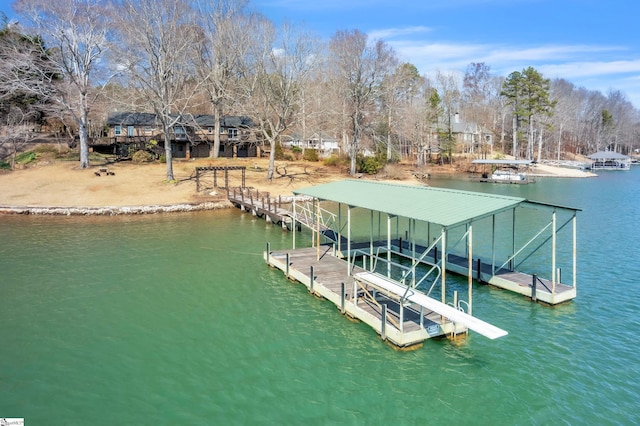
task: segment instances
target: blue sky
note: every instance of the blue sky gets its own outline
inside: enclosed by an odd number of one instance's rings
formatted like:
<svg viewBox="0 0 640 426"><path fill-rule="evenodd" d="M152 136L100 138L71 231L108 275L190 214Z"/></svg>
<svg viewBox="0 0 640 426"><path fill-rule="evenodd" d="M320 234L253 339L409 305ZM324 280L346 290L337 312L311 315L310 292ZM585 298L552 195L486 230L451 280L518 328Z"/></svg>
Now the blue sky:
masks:
<svg viewBox="0 0 640 426"><path fill-rule="evenodd" d="M422 74L430 75L436 71L464 71L470 62L483 62L490 66L494 74L506 76L510 73L532 66L548 78L561 77L590 90L600 90L605 96L610 89L621 90L640 110L640 1L629 0L385 0L250 0L251 7L277 23L285 21L300 25L328 40L336 31L357 29L368 34L373 39L382 39L394 48L402 61L416 65ZM0 10L12 17L11 0L0 0Z"/></svg>
<svg viewBox="0 0 640 426"><path fill-rule="evenodd" d="M373 38L387 41L399 54L401 60L416 65L422 74L430 75L437 70L464 72L470 62L483 62L490 66L493 74L506 76L510 73L532 66L548 78L565 78L580 87L600 91L606 95L610 89L623 91L636 108L640 108L640 3L636 0L397 0L251 0L252 7L276 22L286 21L301 24L325 38L329 38L338 30L358 29Z"/></svg>

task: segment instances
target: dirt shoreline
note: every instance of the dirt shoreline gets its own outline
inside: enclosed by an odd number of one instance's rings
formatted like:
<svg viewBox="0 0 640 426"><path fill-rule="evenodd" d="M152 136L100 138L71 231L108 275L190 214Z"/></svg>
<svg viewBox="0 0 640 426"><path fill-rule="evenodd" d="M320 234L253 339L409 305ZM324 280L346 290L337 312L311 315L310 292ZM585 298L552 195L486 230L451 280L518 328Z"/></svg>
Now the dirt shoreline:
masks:
<svg viewBox="0 0 640 426"><path fill-rule="evenodd" d="M230 159L175 161L173 166L175 183L165 183L166 164L149 164L137 165L130 162L93 164L89 169L79 169L77 162L43 159L21 170L0 173L0 214L69 215L106 215L167 213L222 209L231 207L224 190L213 188L213 173L201 179L201 185L209 188L201 192L196 191L195 167L208 166L245 166L245 186L271 195L272 199L279 196L292 196L292 190L337 180L350 178L346 170L303 161L277 163L276 177L270 181L266 179L267 159ZM387 180L398 183L424 185L425 181L420 179L428 174L450 174L458 172L448 167L430 167L418 170L407 165L394 167L393 175L362 176L363 179ZM538 165L534 174L540 176L569 177L586 177L595 175L581 171L545 165ZM229 171L228 182L230 187L240 187L242 183L241 171ZM224 182L224 174L218 171L217 182Z"/></svg>

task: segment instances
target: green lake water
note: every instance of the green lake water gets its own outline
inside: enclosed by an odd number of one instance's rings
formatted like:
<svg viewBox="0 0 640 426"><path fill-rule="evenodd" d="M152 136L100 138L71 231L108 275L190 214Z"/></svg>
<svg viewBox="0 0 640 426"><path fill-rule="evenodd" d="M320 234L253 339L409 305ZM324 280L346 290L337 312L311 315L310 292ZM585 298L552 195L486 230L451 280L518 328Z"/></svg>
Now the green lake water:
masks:
<svg viewBox="0 0 640 426"><path fill-rule="evenodd" d="M434 186L494 192L580 208L578 216L578 297L574 302L552 309L509 293L474 285L474 315L509 331L508 337L492 341L474 333L459 344L437 339L412 352L397 352L382 342L368 326L346 320L331 303L311 297L303 286L289 282L280 272L268 268L261 257L268 241L273 249L290 248L292 235L238 210L184 214L125 217L66 217L0 216L0 417L24 417L26 425L179 424L519 424L640 424L640 364L638 355L640 282L640 232L640 167L627 172L605 172L593 179L541 179L533 185L489 185L450 179L433 179ZM308 235L299 236L297 244L311 243Z"/></svg>

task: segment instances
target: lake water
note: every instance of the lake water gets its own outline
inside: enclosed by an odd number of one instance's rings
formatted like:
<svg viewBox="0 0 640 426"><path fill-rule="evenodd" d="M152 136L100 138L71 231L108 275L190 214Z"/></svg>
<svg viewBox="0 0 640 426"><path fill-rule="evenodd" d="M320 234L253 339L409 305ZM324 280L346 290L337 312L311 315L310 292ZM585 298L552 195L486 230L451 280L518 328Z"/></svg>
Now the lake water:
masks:
<svg viewBox="0 0 640 426"><path fill-rule="evenodd" d="M640 213L640 167L627 172L604 172L594 179L542 179L531 185L490 185L450 179L434 179L431 185L500 193L580 208L578 219L578 298L572 303L554 308L534 304L519 296L477 285L474 289L474 314L510 332L507 337L492 341L474 333L458 344L443 340L428 341L418 351L398 352L383 343L368 326L346 320L330 302L318 300L265 265L261 255L268 241L274 249L291 247L291 235L237 210L188 214L104 218L0 216L0 417L24 417L27 425L150 424L538 424L640 424L640 364L638 356L640 282L640 241L637 230Z"/></svg>

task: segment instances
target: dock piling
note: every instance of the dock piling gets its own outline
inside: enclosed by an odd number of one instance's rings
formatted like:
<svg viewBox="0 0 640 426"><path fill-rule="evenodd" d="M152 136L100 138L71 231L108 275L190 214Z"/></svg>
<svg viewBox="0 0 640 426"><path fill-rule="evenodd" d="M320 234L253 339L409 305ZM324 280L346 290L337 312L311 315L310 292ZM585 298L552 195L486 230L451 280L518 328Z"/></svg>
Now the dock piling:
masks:
<svg viewBox="0 0 640 426"><path fill-rule="evenodd" d="M314 271L314 267L312 264L310 267L310 278L309 283L310 281L310 287L309 289L312 294L314 290L314 282L315 278Z"/></svg>
<svg viewBox="0 0 640 426"><path fill-rule="evenodd" d="M341 282L341 313L344 314L346 313L346 305L345 307L346 300L345 283L343 282Z"/></svg>
<svg viewBox="0 0 640 426"><path fill-rule="evenodd" d="M266 247L266 260L267 264L269 264L270 256L270 242L267 242Z"/></svg>
<svg viewBox="0 0 640 426"><path fill-rule="evenodd" d="M287 278L289 278L289 274L290 260L290 255L287 251L286 256L286 269L285 274Z"/></svg>
<svg viewBox="0 0 640 426"><path fill-rule="evenodd" d="M386 340L386 325L387 309L387 305L386 303L382 305L381 326L381 337L383 341Z"/></svg>
<svg viewBox="0 0 640 426"><path fill-rule="evenodd" d="M536 291L537 283L537 274L533 274L532 277L532 281L531 298L533 301L537 301Z"/></svg>

